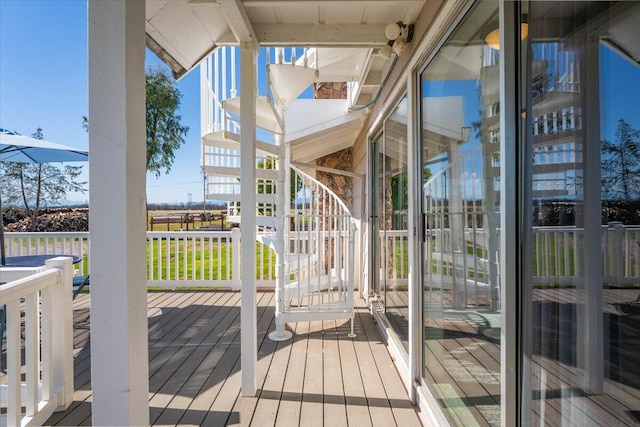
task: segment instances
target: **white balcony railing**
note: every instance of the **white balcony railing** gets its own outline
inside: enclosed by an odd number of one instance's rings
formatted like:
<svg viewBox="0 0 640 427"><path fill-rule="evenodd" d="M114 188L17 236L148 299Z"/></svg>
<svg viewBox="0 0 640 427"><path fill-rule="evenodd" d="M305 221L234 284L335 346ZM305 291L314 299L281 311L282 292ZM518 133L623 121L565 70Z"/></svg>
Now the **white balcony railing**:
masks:
<svg viewBox="0 0 640 427"><path fill-rule="evenodd" d="M88 256L89 248L89 232L11 232L5 234L5 243L7 256L39 255L44 254L75 255L83 259ZM82 274L88 274L88 261L74 267Z"/></svg>
<svg viewBox="0 0 640 427"><path fill-rule="evenodd" d="M240 289L240 230L235 228L230 231L147 232L147 286L178 287L230 287L235 290ZM80 274L89 274L89 232L63 233L13 232L5 233L7 256L43 254L72 254L82 258L81 263L74 265ZM275 255L274 250L263 244L254 242L256 246L257 260L255 277L257 286L275 286Z"/></svg>
<svg viewBox="0 0 640 427"><path fill-rule="evenodd" d="M7 370L0 386L0 402L6 409L6 414L0 415L0 425L42 425L54 411L66 409L73 399L73 358L72 259L60 257L48 260L45 267L35 268L0 267L0 281L6 283L0 286L0 300L6 309L6 350ZM20 360L24 348L24 365ZM24 339L22 328L24 324Z"/></svg>
<svg viewBox="0 0 640 427"><path fill-rule="evenodd" d="M239 269L240 232L233 231L147 232L148 248L148 286L227 286L239 290ZM574 284L583 278L583 262L580 257L584 232L583 228L568 226L533 227L533 246L532 269L534 283L563 283ZM617 223L602 226L602 242L603 280L614 285L640 283L640 225L624 225ZM6 233L7 256L53 253L79 255L84 261L74 267L88 274L89 242L89 233ZM386 279L397 285L405 284L408 278L407 263L403 261L408 255L406 243L408 238L406 230L394 230L380 236L380 247L387 247L387 257L394 260L394 268L388 269ZM275 286L275 256L272 249L265 245L257 243L256 281L259 286ZM463 232L469 245L484 247L488 244L482 230L469 228ZM434 240L446 243L450 238L450 229L428 230ZM296 247L296 240L306 240L305 233L297 233L294 226L289 236L292 248ZM478 257L477 264L467 263L476 271L488 268L484 257ZM483 275L477 274L474 278L480 279ZM302 218L292 216L303 222Z"/></svg>

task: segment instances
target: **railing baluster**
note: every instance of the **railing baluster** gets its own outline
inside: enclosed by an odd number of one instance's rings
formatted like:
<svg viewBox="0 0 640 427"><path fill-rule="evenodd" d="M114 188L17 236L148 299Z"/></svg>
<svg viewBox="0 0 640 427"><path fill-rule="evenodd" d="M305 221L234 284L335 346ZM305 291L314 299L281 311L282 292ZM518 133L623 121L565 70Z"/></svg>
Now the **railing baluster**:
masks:
<svg viewBox="0 0 640 427"><path fill-rule="evenodd" d="M7 425L21 425L21 383L20 368L21 360L20 355L21 351L20 322L20 310L19 301L12 301L6 304L6 346L7 368L7 390L8 394L7 409Z"/></svg>
<svg viewBox="0 0 640 427"><path fill-rule="evenodd" d="M53 300L51 288L46 288L41 292L42 317L41 334L42 350L41 354L42 368L42 399L46 401L50 400L53 395L53 357L52 346Z"/></svg>
<svg viewBox="0 0 640 427"><path fill-rule="evenodd" d="M26 296L25 301L25 365L26 387L26 416L32 416L36 414L38 407L38 394L40 358L40 354L38 342L39 334L39 293L36 292Z"/></svg>

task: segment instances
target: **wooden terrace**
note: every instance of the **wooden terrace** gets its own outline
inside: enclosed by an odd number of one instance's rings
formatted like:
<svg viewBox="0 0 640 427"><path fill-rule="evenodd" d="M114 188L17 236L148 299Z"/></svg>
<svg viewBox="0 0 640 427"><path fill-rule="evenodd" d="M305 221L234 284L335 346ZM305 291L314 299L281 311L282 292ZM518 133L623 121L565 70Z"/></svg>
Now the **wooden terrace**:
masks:
<svg viewBox="0 0 640 427"><path fill-rule="evenodd" d="M348 339L349 321L300 322L289 326L295 327L294 339L283 342L274 342L265 337L274 327L273 292L258 292L258 397L242 397L240 369L240 292L148 292L150 421L151 425L237 425L320 426L324 425L389 426L420 426L419 419L364 301L359 299L355 325L358 336L354 339ZM54 414L46 425L91 425L90 294L80 294L74 302L74 346L75 390L74 401L66 411Z"/></svg>

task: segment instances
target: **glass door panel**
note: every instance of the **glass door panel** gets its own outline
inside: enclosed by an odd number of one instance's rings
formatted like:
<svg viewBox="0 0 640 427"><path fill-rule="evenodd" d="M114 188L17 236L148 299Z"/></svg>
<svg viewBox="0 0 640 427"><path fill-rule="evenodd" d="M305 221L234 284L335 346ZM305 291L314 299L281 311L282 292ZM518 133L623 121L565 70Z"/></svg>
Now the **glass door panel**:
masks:
<svg viewBox="0 0 640 427"><path fill-rule="evenodd" d="M422 206L426 231L423 249L423 307L424 335L423 371L425 382L442 406L451 423L455 425L500 425L500 311L498 266L499 252L500 195L499 88L498 51L488 46L483 35L498 27L498 2L477 2L421 74L421 143L423 183Z"/></svg>
<svg viewBox="0 0 640 427"><path fill-rule="evenodd" d="M636 425L640 423L640 213L640 73L638 41L640 37L640 5L636 2L529 2L527 14L528 36L523 65L526 75L526 123L523 143L526 147L529 195L526 205L529 210L527 244L530 274L525 277L523 308L523 339L525 375L523 382L524 421L531 425Z"/></svg>

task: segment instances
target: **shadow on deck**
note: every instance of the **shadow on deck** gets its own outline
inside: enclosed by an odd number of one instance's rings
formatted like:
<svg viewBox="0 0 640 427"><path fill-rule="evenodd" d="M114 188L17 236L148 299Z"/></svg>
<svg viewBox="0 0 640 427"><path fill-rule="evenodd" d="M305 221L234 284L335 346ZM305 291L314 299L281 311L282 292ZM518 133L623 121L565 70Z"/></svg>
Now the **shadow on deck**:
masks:
<svg viewBox="0 0 640 427"><path fill-rule="evenodd" d="M349 321L300 322L288 325L295 333L293 340L276 343L265 337L274 327L273 292L258 293L258 395L253 398L241 397L240 354L240 294L235 292L153 292L148 294L150 421L152 425L297 425L365 425L403 426L420 425L418 417L408 398L399 376L364 303L360 300L356 320L357 339L348 339ZM91 425L91 379L89 294L81 294L74 303L75 394L73 403L66 411L55 414L47 421L51 425Z"/></svg>

